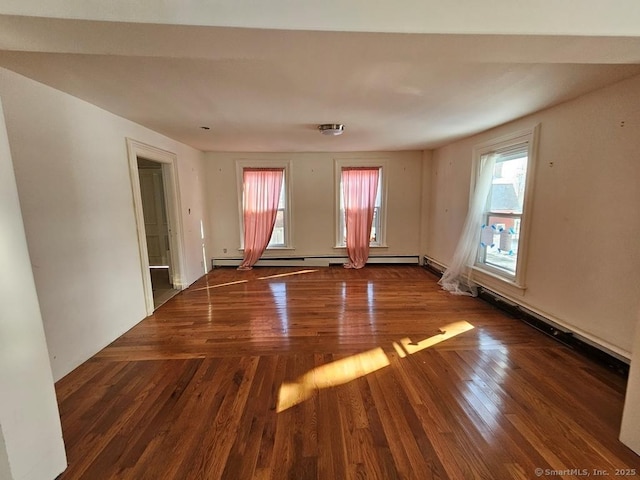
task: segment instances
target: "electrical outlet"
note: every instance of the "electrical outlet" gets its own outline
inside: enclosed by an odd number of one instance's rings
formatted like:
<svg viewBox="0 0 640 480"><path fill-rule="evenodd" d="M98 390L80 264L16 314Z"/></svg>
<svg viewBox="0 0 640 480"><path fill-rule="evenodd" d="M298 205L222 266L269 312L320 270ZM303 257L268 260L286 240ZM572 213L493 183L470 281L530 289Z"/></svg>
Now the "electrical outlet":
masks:
<svg viewBox="0 0 640 480"><path fill-rule="evenodd" d="M227 248L223 248L223 253L227 253Z"/></svg>

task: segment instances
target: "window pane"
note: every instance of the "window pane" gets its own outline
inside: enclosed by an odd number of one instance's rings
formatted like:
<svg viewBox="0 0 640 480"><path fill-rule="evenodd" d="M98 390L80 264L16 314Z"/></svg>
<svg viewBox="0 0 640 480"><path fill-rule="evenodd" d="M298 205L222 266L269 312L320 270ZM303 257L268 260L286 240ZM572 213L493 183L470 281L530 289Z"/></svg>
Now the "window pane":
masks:
<svg viewBox="0 0 640 480"><path fill-rule="evenodd" d="M376 245L379 243L378 232L380 231L379 218L379 208L377 205L374 209L372 227L370 235L370 245Z"/></svg>
<svg viewBox="0 0 640 480"><path fill-rule="evenodd" d="M284 209L285 207L285 177L283 176L280 194L279 199L278 209Z"/></svg>
<svg viewBox="0 0 640 480"><path fill-rule="evenodd" d="M516 268L521 218L504 217L497 215L491 215L483 227L481 239L481 253L484 257L484 263L491 266L505 270L515 276Z"/></svg>
<svg viewBox="0 0 640 480"><path fill-rule="evenodd" d="M285 239L285 205L286 207L285 198L285 178L283 178L279 199L278 210L276 215L276 219L272 235L268 244L267 247L282 247L286 246Z"/></svg>
<svg viewBox="0 0 640 480"><path fill-rule="evenodd" d="M526 152L515 158L510 158L506 160L498 159L495 165L489 204L489 211L497 213L516 213L521 214L523 210L527 164L527 157Z"/></svg>
<svg viewBox="0 0 640 480"><path fill-rule="evenodd" d="M270 241L268 246L285 246L285 230L284 213L284 209L279 209L277 212L275 225L272 234Z"/></svg>

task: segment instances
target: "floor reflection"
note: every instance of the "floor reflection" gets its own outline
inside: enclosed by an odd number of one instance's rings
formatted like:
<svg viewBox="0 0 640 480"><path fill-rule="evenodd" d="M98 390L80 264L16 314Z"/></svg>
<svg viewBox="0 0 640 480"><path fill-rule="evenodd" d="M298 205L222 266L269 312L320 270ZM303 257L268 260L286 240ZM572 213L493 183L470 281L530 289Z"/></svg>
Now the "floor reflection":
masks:
<svg viewBox="0 0 640 480"><path fill-rule="evenodd" d="M338 329L340 336L354 335L375 334L376 330L377 315L375 299L375 283L369 280L366 285L362 283L355 283L341 282L338 287L340 301L338 315ZM346 316L347 310L351 313L356 312L366 312L366 317L350 315L348 324L343 321Z"/></svg>
<svg viewBox="0 0 640 480"><path fill-rule="evenodd" d="M288 335L289 331L289 319L287 305L287 285L283 282L274 282L268 284L272 295L275 307L279 317L281 327L280 332L285 335Z"/></svg>
<svg viewBox="0 0 640 480"><path fill-rule="evenodd" d="M480 329L478 332L479 343L480 347L478 351L483 368L491 368L499 376L499 383L502 383L507 373L508 364L504 359L508 360L508 356L509 352L508 348L504 343L490 335L486 330Z"/></svg>
<svg viewBox="0 0 640 480"><path fill-rule="evenodd" d="M340 291L340 299L338 315L337 320L338 318L338 331L340 336L345 335L345 328L344 321L346 309L347 285L345 281L341 282L339 287Z"/></svg>
<svg viewBox="0 0 640 480"><path fill-rule="evenodd" d="M373 281L367 281L367 302L368 310L369 330L374 333L375 330L376 319L375 302L375 287Z"/></svg>
<svg viewBox="0 0 640 480"><path fill-rule="evenodd" d="M506 376L508 350L503 343L481 328L477 333L479 349L474 352L473 371L470 380L464 383L463 396L478 415L469 415L468 418L477 425L478 429L489 443L493 443L496 439L492 432L500 426L500 420L504 414L502 393L494 386L502 384Z"/></svg>

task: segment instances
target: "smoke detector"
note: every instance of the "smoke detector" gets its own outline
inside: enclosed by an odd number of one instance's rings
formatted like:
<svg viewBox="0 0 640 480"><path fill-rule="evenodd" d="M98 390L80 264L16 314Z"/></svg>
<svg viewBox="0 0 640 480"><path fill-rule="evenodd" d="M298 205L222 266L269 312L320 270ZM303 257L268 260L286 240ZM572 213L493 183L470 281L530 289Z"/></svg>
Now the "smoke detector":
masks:
<svg viewBox="0 0 640 480"><path fill-rule="evenodd" d="M344 124L322 124L318 126L319 131L324 135L333 136L341 135L344 131Z"/></svg>

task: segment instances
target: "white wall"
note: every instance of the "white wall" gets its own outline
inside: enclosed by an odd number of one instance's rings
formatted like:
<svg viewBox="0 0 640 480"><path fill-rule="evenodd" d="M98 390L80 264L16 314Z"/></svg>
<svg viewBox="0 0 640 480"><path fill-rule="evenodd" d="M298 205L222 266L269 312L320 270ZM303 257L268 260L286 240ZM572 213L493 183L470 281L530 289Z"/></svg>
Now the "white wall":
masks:
<svg viewBox="0 0 640 480"><path fill-rule="evenodd" d="M540 123L539 154L533 196L533 208L525 294L518 301L622 356L629 359L640 292L640 251L636 242L640 235L640 217L637 212L640 201L640 163L637 158L640 147L640 77L635 77L566 103L436 150L431 161L431 204L428 215L423 218L430 223L426 254L445 264L450 260L465 217L469 198L472 147L481 142Z"/></svg>
<svg viewBox="0 0 640 480"><path fill-rule="evenodd" d="M420 252L425 252L427 249L428 241L431 235L430 230L431 225L427 218L431 210L431 179L432 171L431 164L433 152L429 150L422 151L422 164L423 162L422 173L421 215Z"/></svg>
<svg viewBox="0 0 640 480"><path fill-rule="evenodd" d="M205 218L203 196L202 153L78 99L0 68L0 95L4 99L7 126L35 280L41 308L54 378L60 378L143 319L146 315L125 138L129 137L177 154L187 263L185 275L188 285L203 274L199 220Z"/></svg>
<svg viewBox="0 0 640 480"><path fill-rule="evenodd" d="M201 239L201 222L206 236L208 221L206 203L206 178L203 153L193 151L189 154L185 152L178 154L178 179L180 191L184 237L184 246L187 264L186 279L186 285L189 285L206 273L210 268L210 260L205 261L203 257L203 247L206 243L206 239ZM185 150L190 150L187 146Z"/></svg>
<svg viewBox="0 0 640 480"><path fill-rule="evenodd" d="M39 305L31 267L2 109L0 103L0 264L3 270L0 280L0 475L3 480L41 480L54 478L66 468L66 459L58 410Z"/></svg>
<svg viewBox="0 0 640 480"><path fill-rule="evenodd" d="M265 256L284 256L345 255L345 249L335 249L335 214L334 159L370 158L387 160L388 193L387 204L387 248L376 248L371 250L370 255L418 255L420 251L420 232L422 153L418 151L401 152L335 153L270 153L266 154L248 153L206 153L206 172L208 189L208 207L211 218L210 245L209 252L211 257L218 258L243 256L239 250L240 242L239 216L236 175L236 159L261 160L266 159L291 160L293 231L294 250L277 250L265 252Z"/></svg>

